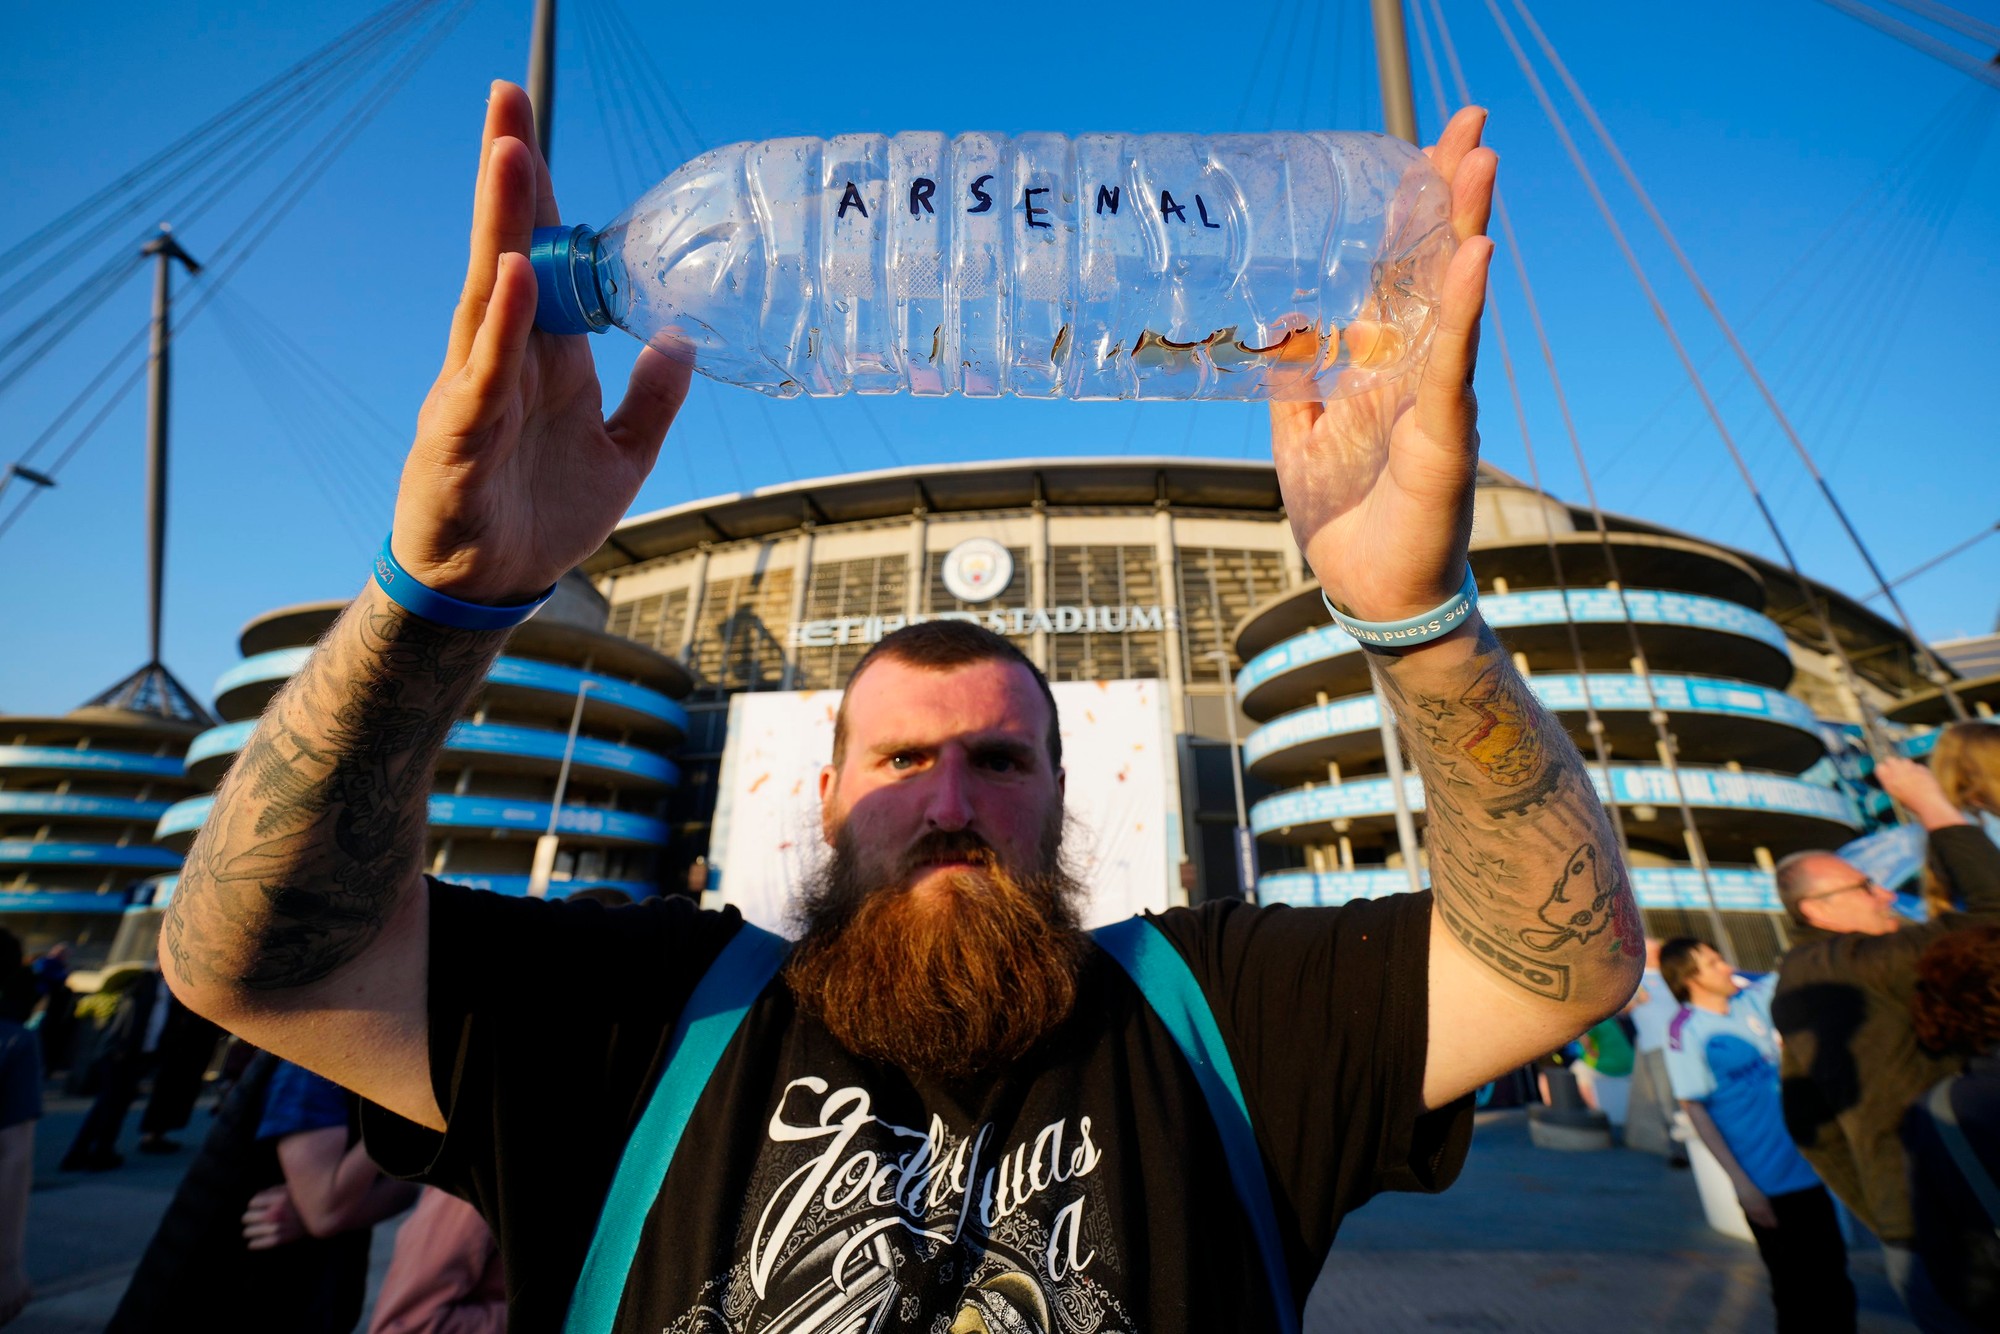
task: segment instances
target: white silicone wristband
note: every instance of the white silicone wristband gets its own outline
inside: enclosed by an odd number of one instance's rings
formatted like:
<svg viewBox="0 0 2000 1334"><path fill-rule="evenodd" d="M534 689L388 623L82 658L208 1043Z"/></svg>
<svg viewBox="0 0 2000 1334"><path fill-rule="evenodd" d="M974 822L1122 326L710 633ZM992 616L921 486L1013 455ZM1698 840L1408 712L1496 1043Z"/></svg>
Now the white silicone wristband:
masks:
<svg viewBox="0 0 2000 1334"><path fill-rule="evenodd" d="M1346 616L1335 607L1322 589L1322 600L1335 623L1364 646L1376 648L1395 649L1413 647L1442 637L1457 629L1470 614L1477 601L1477 581L1469 563L1459 591L1441 605L1419 616L1396 622L1370 622Z"/></svg>

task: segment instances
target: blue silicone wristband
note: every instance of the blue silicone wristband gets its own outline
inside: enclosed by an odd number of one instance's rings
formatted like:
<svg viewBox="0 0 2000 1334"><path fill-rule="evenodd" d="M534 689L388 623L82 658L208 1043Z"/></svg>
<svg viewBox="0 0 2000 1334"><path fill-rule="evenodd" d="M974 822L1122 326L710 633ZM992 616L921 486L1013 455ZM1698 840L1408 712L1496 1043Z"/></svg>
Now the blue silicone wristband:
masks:
<svg viewBox="0 0 2000 1334"><path fill-rule="evenodd" d="M1371 622L1349 617L1337 610L1322 589L1322 599L1334 621L1365 647L1395 649L1411 647L1440 638L1451 633L1464 623L1476 604L1477 584L1473 570L1468 563L1464 579L1457 593L1439 606L1416 617L1394 622Z"/></svg>
<svg viewBox="0 0 2000 1334"><path fill-rule="evenodd" d="M510 628L526 621L549 600L555 591L555 585L529 603L506 606L495 606L464 601L429 588L404 569L393 555L392 536L385 539L374 563L374 580L392 601L418 617L452 628L473 631L492 631Z"/></svg>

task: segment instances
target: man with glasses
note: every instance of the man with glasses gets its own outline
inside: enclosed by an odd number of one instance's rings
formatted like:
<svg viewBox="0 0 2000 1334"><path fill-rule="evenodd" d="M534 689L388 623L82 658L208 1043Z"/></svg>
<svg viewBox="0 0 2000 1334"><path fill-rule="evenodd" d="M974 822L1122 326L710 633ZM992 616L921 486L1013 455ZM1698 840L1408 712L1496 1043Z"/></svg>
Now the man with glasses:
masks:
<svg viewBox="0 0 2000 1334"><path fill-rule="evenodd" d="M2000 920L2000 893L1991 877L1967 876L1965 909L1921 923L1906 920L1895 908L1895 894L1832 852L1810 851L1788 856L1777 865L1778 892L1790 919L1793 943L1782 962L1771 1014L1784 1042L1781 1065L1785 1119L1791 1135L1823 1181L1883 1242L1889 1275L1918 1325L1927 1332L1969 1328L1936 1298L1910 1247L1914 1232L1905 1154L1897 1130L1909 1106L1961 1063L1920 1048L1910 1018L1916 960L1943 933ZM1951 807L1924 766L1891 759L1881 766L1884 783L1928 832L1933 855L1948 866L1958 861L1983 863L1996 854L1983 832Z"/></svg>

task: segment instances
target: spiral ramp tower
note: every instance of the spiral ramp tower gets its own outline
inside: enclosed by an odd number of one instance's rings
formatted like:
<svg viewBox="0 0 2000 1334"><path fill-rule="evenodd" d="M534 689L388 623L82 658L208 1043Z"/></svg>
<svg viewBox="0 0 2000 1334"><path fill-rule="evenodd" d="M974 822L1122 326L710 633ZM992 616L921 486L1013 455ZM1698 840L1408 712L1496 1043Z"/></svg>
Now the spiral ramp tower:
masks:
<svg viewBox="0 0 2000 1334"><path fill-rule="evenodd" d="M586 886L612 886L638 898L660 893L661 857L669 830L661 815L667 797L680 782L680 769L669 756L686 735L689 674L670 658L603 630L606 606L587 583L573 576L548 608L511 632L506 647L447 739L429 800L428 871L453 883L510 894L527 894L536 842L548 829L566 749L570 763L554 830L560 842L547 894L558 898ZM242 659L215 682L215 708L223 724L203 732L187 746L186 776L196 793L165 808L158 818L157 843L184 853L211 812L214 788L248 742L261 713L347 604L327 600L274 610L251 621L238 638ZM150 906L155 917L170 899L175 882L168 878ZM568 745L570 721L581 699L574 750Z"/></svg>
<svg viewBox="0 0 2000 1334"><path fill-rule="evenodd" d="M162 815L197 786L184 770L183 755L205 724L196 718L102 706L87 706L57 717L0 717L0 924L17 934L30 956L61 942L70 944L72 967L88 970L130 952L120 935L129 901L181 864L180 852L155 841L154 827Z"/></svg>
<svg viewBox="0 0 2000 1334"><path fill-rule="evenodd" d="M1633 881L1651 936L1714 935L1711 900L1745 967L1768 968L1788 942L1771 869L1793 850L1839 847L1863 829L1863 815L1828 763L1828 742L1853 721L1819 656L1799 644L1806 632L1796 586L1774 591L1772 568L1740 553L1625 520L1600 540L1589 518L1489 467L1481 468L1472 550L1482 613L1583 752L1596 787L1620 808ZM1237 626L1240 707L1255 726L1242 747L1248 774L1271 790L1249 812L1261 860L1260 898L1267 903L1334 904L1408 889L1376 698L1363 649L1328 620L1315 587L1307 584L1255 607ZM1677 745L1678 776L1663 760L1650 714L1655 700ZM1601 768L1587 730L1586 692L1603 725L1611 763ZM1679 803L1683 794L1707 853L1707 875L1689 850ZM1842 636L1882 635L1889 627L1857 622L1853 603L1842 600ZM1879 707L1909 683L1893 673L1862 685ZM1404 782L1419 829L1419 879L1428 878L1421 849L1422 789L1414 772ZM1626 607L1646 658L1652 696L1631 650ZM1608 543L1626 596L1609 578ZM1786 603L1781 620L1768 613L1774 595ZM1575 625L1581 674L1566 619Z"/></svg>

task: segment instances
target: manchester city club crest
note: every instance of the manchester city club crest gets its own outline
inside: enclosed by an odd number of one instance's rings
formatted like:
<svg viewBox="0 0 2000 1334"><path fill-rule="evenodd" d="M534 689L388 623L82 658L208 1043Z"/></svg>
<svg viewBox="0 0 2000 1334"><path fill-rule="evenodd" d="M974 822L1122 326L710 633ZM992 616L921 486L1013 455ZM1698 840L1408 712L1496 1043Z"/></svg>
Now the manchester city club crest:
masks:
<svg viewBox="0 0 2000 1334"><path fill-rule="evenodd" d="M993 599L1007 588L1015 569L1012 555L1006 547L992 538L976 537L959 543L946 554L940 572L944 587L956 598L965 602L978 603Z"/></svg>

